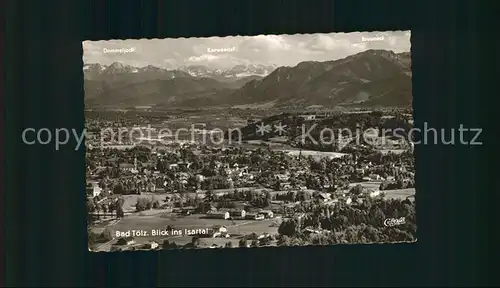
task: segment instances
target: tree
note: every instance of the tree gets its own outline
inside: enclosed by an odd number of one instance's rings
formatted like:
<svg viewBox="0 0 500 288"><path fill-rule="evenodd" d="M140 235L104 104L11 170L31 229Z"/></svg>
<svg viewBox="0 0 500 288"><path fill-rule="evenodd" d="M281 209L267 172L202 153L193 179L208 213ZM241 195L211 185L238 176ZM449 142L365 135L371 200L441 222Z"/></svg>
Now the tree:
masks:
<svg viewBox="0 0 500 288"><path fill-rule="evenodd" d="M175 242L175 241L172 241L169 246L168 248L171 249L176 249L180 246L176 243Z"/></svg>
<svg viewBox="0 0 500 288"><path fill-rule="evenodd" d="M214 194L212 189L210 189L206 191L205 196L205 200L208 202L213 202L214 200Z"/></svg>
<svg viewBox="0 0 500 288"><path fill-rule="evenodd" d="M270 207L272 203L272 196L270 192L266 190L264 193L264 201L265 207Z"/></svg>
<svg viewBox="0 0 500 288"><path fill-rule="evenodd" d="M360 184L357 185L352 188L351 188L349 192L354 195L361 195L363 191L363 186Z"/></svg>
<svg viewBox="0 0 500 288"><path fill-rule="evenodd" d="M259 242L259 246L265 246L271 244L271 240L270 237L263 237L265 238L261 238Z"/></svg>
<svg viewBox="0 0 500 288"><path fill-rule="evenodd" d="M121 184L119 184L113 187L113 194L126 194L126 192L124 188Z"/></svg>
<svg viewBox="0 0 500 288"><path fill-rule="evenodd" d="M123 218L124 216L124 212L122 208L123 207L118 207L116 210L116 214L117 218Z"/></svg>
<svg viewBox="0 0 500 288"><path fill-rule="evenodd" d="M138 198L135 206L137 211L143 211L148 210L152 208L152 204L150 200L151 199L143 198Z"/></svg>
<svg viewBox="0 0 500 288"><path fill-rule="evenodd" d="M232 242L228 242L225 244L225 248L233 248L233 246Z"/></svg>
<svg viewBox="0 0 500 288"><path fill-rule="evenodd" d="M153 209L158 209L160 208L160 204L158 200L157 199L153 201L152 206Z"/></svg>
<svg viewBox="0 0 500 288"><path fill-rule="evenodd" d="M191 242L191 243L194 247L198 247L200 244L200 240L199 236L193 236Z"/></svg>
<svg viewBox="0 0 500 288"><path fill-rule="evenodd" d="M113 232L110 228L106 228L102 233L102 238L106 241L111 241L113 238Z"/></svg>
<svg viewBox="0 0 500 288"><path fill-rule="evenodd" d="M94 201L89 201L89 200L86 202L87 206L87 210L90 214L91 213L95 212L96 208L96 205L92 202Z"/></svg>
<svg viewBox="0 0 500 288"><path fill-rule="evenodd" d="M367 242L380 242L379 230L370 225L367 225L362 231L363 236L367 239Z"/></svg>
<svg viewBox="0 0 500 288"><path fill-rule="evenodd" d="M101 213L103 209L102 210L102 206L101 204L97 204L95 210L96 213L98 213L98 218L100 218L100 213Z"/></svg>
<svg viewBox="0 0 500 288"><path fill-rule="evenodd" d="M379 187L379 190L384 191L382 190L387 190L390 183L390 182L386 180L382 182Z"/></svg>
<svg viewBox="0 0 500 288"><path fill-rule="evenodd" d="M313 159L310 166L311 170L315 171L320 173L325 171L326 167L325 162L318 160Z"/></svg>
<svg viewBox="0 0 500 288"><path fill-rule="evenodd" d="M251 247L259 247L259 241L257 240L252 240L251 245Z"/></svg>
<svg viewBox="0 0 500 288"><path fill-rule="evenodd" d="M377 226L382 226L384 221L386 217L383 212L381 208L380 210L380 207L374 207L370 214L370 218L372 222L372 225L376 227Z"/></svg>
<svg viewBox="0 0 500 288"><path fill-rule="evenodd" d="M205 168L204 166L201 172L201 176L202 175L206 177L211 177L216 175L216 173L212 167L205 166Z"/></svg>
<svg viewBox="0 0 500 288"><path fill-rule="evenodd" d="M291 242L290 238L288 236L284 235L280 235L278 238L277 245L280 246L290 246Z"/></svg>
<svg viewBox="0 0 500 288"><path fill-rule="evenodd" d="M293 218L294 219L287 220L282 222L279 227L278 230L278 232L279 234L291 237L296 236L300 228L297 219Z"/></svg>
<svg viewBox="0 0 500 288"><path fill-rule="evenodd" d="M89 247L93 246L97 243L99 242L100 235L96 233L89 230L88 233L88 243Z"/></svg>
<svg viewBox="0 0 500 288"><path fill-rule="evenodd" d="M244 248L248 247L247 242L247 240L245 238L241 238L239 242L239 247L246 247Z"/></svg>
<svg viewBox="0 0 500 288"><path fill-rule="evenodd" d="M274 190L276 191L280 191L281 189L281 182L278 180L277 179L274 186Z"/></svg>
<svg viewBox="0 0 500 288"><path fill-rule="evenodd" d="M174 241L170 242L169 240L164 240L162 244L162 248L164 249L168 249L177 248L177 246L175 242Z"/></svg>

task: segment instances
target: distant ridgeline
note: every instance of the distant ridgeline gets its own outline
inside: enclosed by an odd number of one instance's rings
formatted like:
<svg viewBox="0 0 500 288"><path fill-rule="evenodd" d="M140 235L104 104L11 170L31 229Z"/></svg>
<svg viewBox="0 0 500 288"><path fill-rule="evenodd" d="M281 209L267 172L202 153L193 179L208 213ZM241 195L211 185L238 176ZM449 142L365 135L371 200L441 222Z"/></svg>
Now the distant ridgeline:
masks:
<svg viewBox="0 0 500 288"><path fill-rule="evenodd" d="M109 106L114 107L141 107L137 109L168 108L176 107L192 109L214 107L230 107L244 109L309 109L314 110L326 108L381 107L409 107L412 101L411 68L411 57L409 53L396 53L384 50L368 50L339 60L320 62L308 61L300 63L294 67L259 67L255 65L247 67L234 67L237 71L210 72L209 68L196 66L197 70L185 68L177 70L168 70L152 66L138 68L118 63L105 67L98 64L89 64L84 66L85 84L85 101L87 107Z"/></svg>

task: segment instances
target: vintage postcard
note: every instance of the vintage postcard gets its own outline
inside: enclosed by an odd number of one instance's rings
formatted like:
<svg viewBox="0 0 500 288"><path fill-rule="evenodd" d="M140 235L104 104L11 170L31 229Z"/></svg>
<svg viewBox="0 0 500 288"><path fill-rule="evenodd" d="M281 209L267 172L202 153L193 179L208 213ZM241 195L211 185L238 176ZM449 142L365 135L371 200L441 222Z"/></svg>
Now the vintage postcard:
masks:
<svg viewBox="0 0 500 288"><path fill-rule="evenodd" d="M269 35L197 38L83 41L86 135L86 176L87 214L90 251L122 251L135 250L233 248L323 245L351 243L391 243L416 241L415 192L415 169L413 152L412 79L410 44L410 31Z"/></svg>

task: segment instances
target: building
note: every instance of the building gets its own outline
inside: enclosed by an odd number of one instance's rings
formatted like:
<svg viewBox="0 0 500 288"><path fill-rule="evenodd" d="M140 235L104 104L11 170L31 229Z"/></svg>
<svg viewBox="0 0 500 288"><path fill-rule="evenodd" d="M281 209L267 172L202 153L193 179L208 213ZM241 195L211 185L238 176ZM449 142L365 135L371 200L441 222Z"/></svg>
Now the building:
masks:
<svg viewBox="0 0 500 288"><path fill-rule="evenodd" d="M330 113L322 112L324 113L319 113L315 115L315 119L317 120L321 120L329 118L332 116Z"/></svg>
<svg viewBox="0 0 500 288"><path fill-rule="evenodd" d="M246 214L246 211L241 209L224 209L225 212L226 210L229 214L231 218L245 218Z"/></svg>
<svg viewBox="0 0 500 288"><path fill-rule="evenodd" d="M304 114L302 115L298 115L298 118L301 118L303 120L314 120L316 119L316 115L312 114Z"/></svg>
<svg viewBox="0 0 500 288"><path fill-rule="evenodd" d="M150 245L150 249L156 249L160 246L159 245L157 242L153 241L149 242L151 243L147 243Z"/></svg>
<svg viewBox="0 0 500 288"><path fill-rule="evenodd" d="M194 207L183 207L182 209L181 207L180 213L183 215L187 216L192 214L196 212L196 208Z"/></svg>
<svg viewBox="0 0 500 288"><path fill-rule="evenodd" d="M274 217L274 215L273 211L267 210L262 210L257 213L261 215L262 215L266 218L269 219Z"/></svg>
<svg viewBox="0 0 500 288"><path fill-rule="evenodd" d="M206 218L215 219L224 219L226 220L230 218L230 213L227 211L208 211L206 214Z"/></svg>
<svg viewBox="0 0 500 288"><path fill-rule="evenodd" d="M198 173L195 177L196 181L198 182L202 182L206 179L205 178L203 175L199 174Z"/></svg>
<svg viewBox="0 0 500 288"><path fill-rule="evenodd" d="M255 118L249 118L251 119L247 119L247 124L248 126L253 124L261 122L261 119Z"/></svg>
<svg viewBox="0 0 500 288"><path fill-rule="evenodd" d="M207 213L210 211L212 212L217 211L217 208L211 203L203 202L199 204L196 210L196 212L198 212L202 214Z"/></svg>
<svg viewBox="0 0 500 288"><path fill-rule="evenodd" d="M189 162L185 162L181 161L177 163L177 167L181 168L179 169L184 169L188 168L193 164Z"/></svg>
<svg viewBox="0 0 500 288"><path fill-rule="evenodd" d="M228 231L226 226L222 225L214 225L212 229L215 232L223 233L227 233Z"/></svg>
<svg viewBox="0 0 500 288"><path fill-rule="evenodd" d="M323 232L317 229L315 229L311 227L307 227L304 229L304 233L309 234L320 234Z"/></svg>
<svg viewBox="0 0 500 288"><path fill-rule="evenodd" d="M142 249L152 250L153 249L158 249L159 245L157 242L153 241L150 242L143 245Z"/></svg>
<svg viewBox="0 0 500 288"><path fill-rule="evenodd" d="M245 214L245 219L252 220L263 220L265 218L264 215L261 214L248 212L248 213Z"/></svg>
<svg viewBox="0 0 500 288"><path fill-rule="evenodd" d="M285 182L289 180L289 176L284 174L276 174L276 180L282 181L286 181Z"/></svg>
<svg viewBox="0 0 500 288"><path fill-rule="evenodd" d="M318 192L317 197L324 202L326 202L330 200L331 200L331 198L330 194L326 193L319 193Z"/></svg>
<svg viewBox="0 0 500 288"><path fill-rule="evenodd" d="M228 238L230 236L228 233L227 227L226 226L214 225L212 229L213 232L212 237L216 238L217 237L224 237Z"/></svg>
<svg viewBox="0 0 500 288"><path fill-rule="evenodd" d="M182 182L185 181L186 181L186 183L189 178L189 174L185 172L179 172L181 173L177 173L178 180Z"/></svg>
<svg viewBox="0 0 500 288"><path fill-rule="evenodd" d="M369 177L371 178L371 180L378 181L384 180L384 178L378 174L373 174L373 173L368 176Z"/></svg>
<svg viewBox="0 0 500 288"><path fill-rule="evenodd" d="M266 238L271 238L271 234L267 233L264 233L260 235L256 238L259 240Z"/></svg>
<svg viewBox="0 0 500 288"><path fill-rule="evenodd" d="M135 168L133 164L129 163L120 163L119 165L119 169L123 171L132 172L134 169Z"/></svg>
<svg viewBox="0 0 500 288"><path fill-rule="evenodd" d="M173 207L171 205L173 204L169 203L167 203L163 204L160 208L160 209L164 210L165 213L172 213L173 211Z"/></svg>
<svg viewBox="0 0 500 288"><path fill-rule="evenodd" d="M380 191L378 190L373 190L375 191L371 191L369 194L369 197L376 197L380 195Z"/></svg>
<svg viewBox="0 0 500 288"><path fill-rule="evenodd" d="M102 188L100 188L97 182L88 182L87 185L86 192L87 196L91 197L95 197L101 194L102 192Z"/></svg>

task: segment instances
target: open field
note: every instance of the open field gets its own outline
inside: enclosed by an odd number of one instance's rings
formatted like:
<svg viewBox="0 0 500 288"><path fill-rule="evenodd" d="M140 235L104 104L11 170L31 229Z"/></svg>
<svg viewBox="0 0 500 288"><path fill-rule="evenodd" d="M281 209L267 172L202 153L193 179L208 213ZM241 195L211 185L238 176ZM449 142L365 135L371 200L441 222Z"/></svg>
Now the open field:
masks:
<svg viewBox="0 0 500 288"><path fill-rule="evenodd" d="M380 181L371 181L367 182L363 182L351 183L348 185L351 187L353 187L359 184L360 185L361 185L366 189L376 189L378 190L382 182Z"/></svg>
<svg viewBox="0 0 500 288"><path fill-rule="evenodd" d="M415 196L415 188L407 188L409 189L404 189L388 190L382 191L386 193L386 198L391 199L389 198L396 199L405 199L409 196Z"/></svg>
<svg viewBox="0 0 500 288"><path fill-rule="evenodd" d="M305 157L309 156L318 157L322 158L327 157L331 159L334 158L338 158L348 154L343 153L333 152L314 151L312 150L295 150L289 149L291 150L282 150L283 152L288 153L288 154L293 156L297 156L300 154Z"/></svg>
<svg viewBox="0 0 500 288"><path fill-rule="evenodd" d="M123 210L125 212L133 212L136 210L135 207L138 198L147 198L149 199L154 198L154 199L159 201L160 205L163 205L165 202L165 197L167 194L144 193L140 195L135 194L127 195L121 195L113 196L111 197L116 197L120 196L124 199Z"/></svg>

